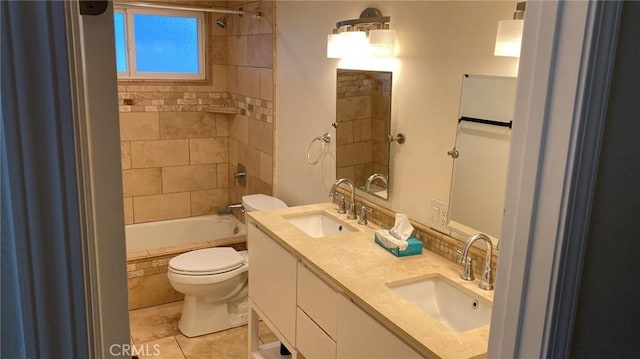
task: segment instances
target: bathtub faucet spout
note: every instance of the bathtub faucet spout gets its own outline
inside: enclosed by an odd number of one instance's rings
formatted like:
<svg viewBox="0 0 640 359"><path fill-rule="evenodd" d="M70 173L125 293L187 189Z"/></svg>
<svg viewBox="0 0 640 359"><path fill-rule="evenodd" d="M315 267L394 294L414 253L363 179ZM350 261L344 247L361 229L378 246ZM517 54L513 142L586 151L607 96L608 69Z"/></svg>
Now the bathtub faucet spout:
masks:
<svg viewBox="0 0 640 359"><path fill-rule="evenodd" d="M230 212L233 210L239 210L243 213L246 211L241 203L237 203L235 204L229 204L226 209L229 213Z"/></svg>

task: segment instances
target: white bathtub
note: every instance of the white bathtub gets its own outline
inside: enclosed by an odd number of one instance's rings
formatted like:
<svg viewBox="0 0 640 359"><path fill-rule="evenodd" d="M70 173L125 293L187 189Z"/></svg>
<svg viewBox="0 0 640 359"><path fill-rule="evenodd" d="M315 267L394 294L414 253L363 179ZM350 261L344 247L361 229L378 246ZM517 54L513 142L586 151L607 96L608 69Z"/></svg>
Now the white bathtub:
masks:
<svg viewBox="0 0 640 359"><path fill-rule="evenodd" d="M246 230L245 225L233 216L229 215L224 216L212 215L194 217L127 225L125 227L127 253L182 245L195 242L204 242L218 239L246 235Z"/></svg>

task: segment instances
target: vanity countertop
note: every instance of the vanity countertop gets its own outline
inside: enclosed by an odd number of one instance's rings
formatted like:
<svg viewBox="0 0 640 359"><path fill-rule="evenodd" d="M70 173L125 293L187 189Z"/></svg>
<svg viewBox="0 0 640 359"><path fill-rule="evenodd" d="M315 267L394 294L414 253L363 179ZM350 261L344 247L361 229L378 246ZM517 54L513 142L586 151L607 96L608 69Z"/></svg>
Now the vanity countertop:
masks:
<svg viewBox="0 0 640 359"><path fill-rule="evenodd" d="M412 347L426 358L474 358L486 356L489 333L489 325L463 332L458 332L446 326L403 299L388 287L386 283L438 274L493 302L493 291L484 291L478 288L478 279L468 283L459 278L461 267L425 250L421 255L397 258L373 242L374 233L379 227L371 223L365 226L358 225L356 220L347 220L345 215L336 214L336 204L323 203L261 212L251 212L245 213L255 220L259 228L276 240L281 245L295 255L314 271L330 280L332 285ZM355 232L320 238L312 238L286 220L285 216L313 212L324 212L339 219L356 228Z"/></svg>

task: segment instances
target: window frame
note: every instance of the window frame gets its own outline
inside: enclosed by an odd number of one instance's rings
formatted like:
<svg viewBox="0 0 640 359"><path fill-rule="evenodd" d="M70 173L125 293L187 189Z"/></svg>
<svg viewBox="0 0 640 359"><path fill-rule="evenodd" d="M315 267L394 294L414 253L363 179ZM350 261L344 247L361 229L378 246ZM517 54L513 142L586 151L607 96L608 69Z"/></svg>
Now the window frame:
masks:
<svg viewBox="0 0 640 359"><path fill-rule="evenodd" d="M206 25L205 12L159 9L143 9L121 5L114 7L114 13L119 12L124 14L124 28L127 72L117 72L117 76L118 80L184 80L188 81L199 80L206 80L206 44L205 39L206 33L205 29ZM197 25L198 67L198 73L158 72L137 72L136 65L135 33L133 23L133 19L135 14L196 18Z"/></svg>

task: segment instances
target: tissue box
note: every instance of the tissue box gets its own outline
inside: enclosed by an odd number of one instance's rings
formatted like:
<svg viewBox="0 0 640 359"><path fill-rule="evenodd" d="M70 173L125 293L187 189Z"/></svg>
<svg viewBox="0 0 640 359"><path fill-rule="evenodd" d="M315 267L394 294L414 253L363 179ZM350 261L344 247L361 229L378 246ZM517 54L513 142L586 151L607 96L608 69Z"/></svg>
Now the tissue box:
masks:
<svg viewBox="0 0 640 359"><path fill-rule="evenodd" d="M422 254L422 242L412 236L407 239L408 247L404 250L400 250L397 248L386 248L374 233L374 239L376 243L391 253L398 257L401 257Z"/></svg>

